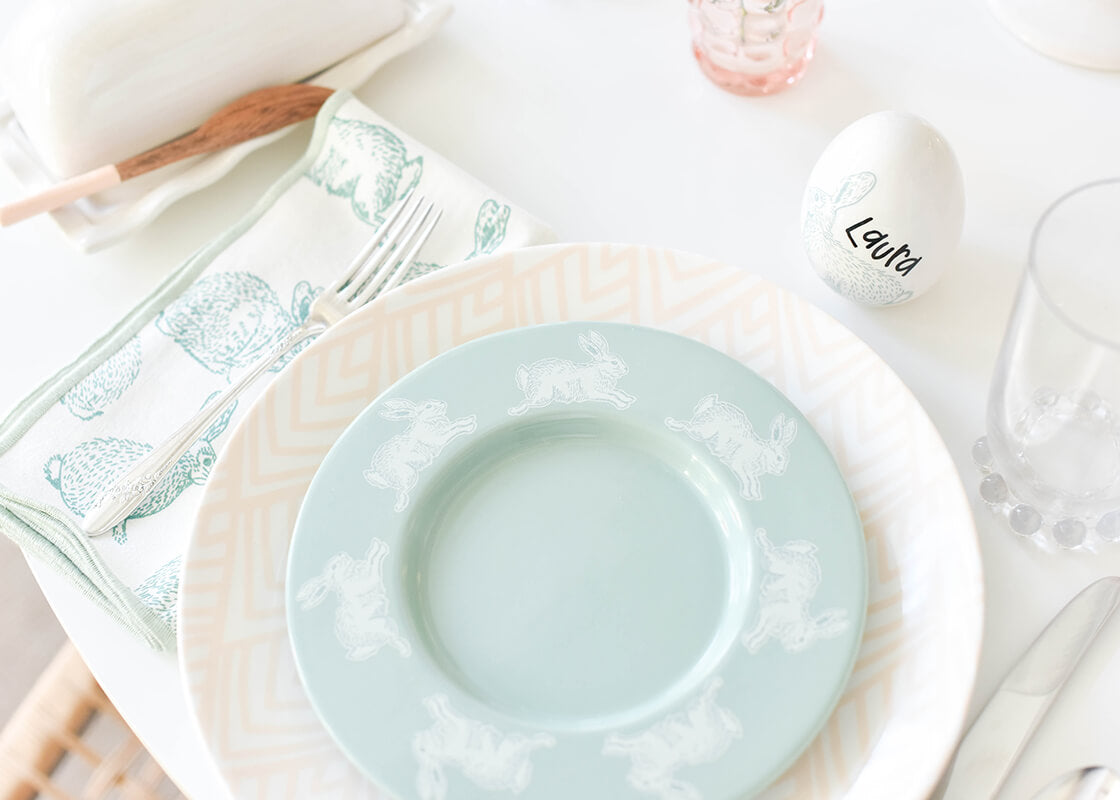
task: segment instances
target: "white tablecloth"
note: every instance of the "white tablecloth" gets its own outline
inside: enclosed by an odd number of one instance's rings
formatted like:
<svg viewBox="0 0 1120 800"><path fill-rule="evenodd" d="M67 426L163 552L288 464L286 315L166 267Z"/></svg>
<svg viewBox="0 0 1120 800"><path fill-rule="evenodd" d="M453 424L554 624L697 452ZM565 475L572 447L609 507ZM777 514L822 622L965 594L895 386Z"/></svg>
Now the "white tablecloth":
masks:
<svg viewBox="0 0 1120 800"><path fill-rule="evenodd" d="M933 0L835 0L827 4L818 53L801 85L771 98L745 99L722 93L701 76L690 55L683 0L458 0L455 15L432 41L388 66L356 94L375 110L555 228L563 239L639 242L697 251L753 270L817 303L870 343L914 390L946 440L975 502L988 586L985 642L974 706L981 705L1019 654L1067 599L1096 576L1120 573L1120 549L1096 556L1036 554L990 520L976 497L969 445L982 428L987 385L1035 219L1053 199L1076 184L1120 173L1120 73L1095 73L1052 62L1021 44L998 25L981 2L947 4ZM884 311L859 308L832 294L809 268L798 241L798 213L803 185L818 154L844 124L885 107L914 111L936 125L956 149L966 183L967 219L957 263L933 290L910 304ZM75 343L97 337L191 252L223 230L300 154L306 139L295 135L253 156L224 181L178 204L133 240L90 257L75 253L45 217L0 232L0 293L7 300L0 321L0 408L5 410L77 354ZM221 797L220 783L186 717L186 702L173 658L152 654L102 617L52 574L36 569L43 591L105 689L156 757L192 798ZM1106 677L1120 670L1120 620L1110 626L1044 724L1008 790L1019 798L1065 768L1090 763L1119 764L1120 684ZM1 32L28 0L0 0ZM19 194L13 176L0 169L0 199Z"/></svg>

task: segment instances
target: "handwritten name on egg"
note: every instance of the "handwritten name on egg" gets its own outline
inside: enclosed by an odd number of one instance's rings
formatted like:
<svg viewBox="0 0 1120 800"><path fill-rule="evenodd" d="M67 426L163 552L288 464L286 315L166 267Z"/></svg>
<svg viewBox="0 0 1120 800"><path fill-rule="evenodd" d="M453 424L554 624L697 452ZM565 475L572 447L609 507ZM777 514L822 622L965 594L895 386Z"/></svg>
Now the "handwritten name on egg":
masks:
<svg viewBox="0 0 1120 800"><path fill-rule="evenodd" d="M880 260L886 259L886 267L893 267L895 271L903 275L907 275L921 262L921 257L914 257L906 242L896 248L888 241L888 234L874 229L870 229L863 232L860 236L864 247L871 252L871 259ZM873 222L874 218L870 216L844 229L853 247L858 249L860 245L853 236L853 232L866 225Z"/></svg>

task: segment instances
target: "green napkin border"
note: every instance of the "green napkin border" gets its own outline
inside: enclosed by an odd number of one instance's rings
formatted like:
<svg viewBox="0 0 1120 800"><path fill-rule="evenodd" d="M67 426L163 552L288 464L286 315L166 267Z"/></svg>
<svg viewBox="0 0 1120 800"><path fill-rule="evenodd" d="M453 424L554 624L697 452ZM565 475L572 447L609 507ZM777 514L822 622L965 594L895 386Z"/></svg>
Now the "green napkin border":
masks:
<svg viewBox="0 0 1120 800"><path fill-rule="evenodd" d="M289 187L298 181L317 158L336 110L353 96L341 90L328 98L317 115L312 136L304 155L283 174L239 221L188 259L92 346L21 401L0 424L0 457L12 448L66 393L148 324L165 306L189 287L206 267L235 240L250 229ZM90 540L69 516L57 509L23 498L0 482L0 530L25 551L31 553L68 577L87 598L157 651L175 650L176 634L174 627L136 597L135 593L107 569Z"/></svg>

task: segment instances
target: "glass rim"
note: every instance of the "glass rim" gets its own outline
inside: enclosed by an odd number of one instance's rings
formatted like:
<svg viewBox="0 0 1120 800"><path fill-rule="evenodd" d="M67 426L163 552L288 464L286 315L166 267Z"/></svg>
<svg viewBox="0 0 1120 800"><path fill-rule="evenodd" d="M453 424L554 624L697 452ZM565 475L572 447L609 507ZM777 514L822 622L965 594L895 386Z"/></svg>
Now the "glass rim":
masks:
<svg viewBox="0 0 1120 800"><path fill-rule="evenodd" d="M1064 193L1051 203L1040 216L1033 229L1029 247L1027 273L1033 280L1039 295L1050 311L1070 328L1088 340L1120 352L1120 338L1112 338L1086 327L1063 311L1051 295L1050 291L1042 277L1036 256L1040 233L1050 217L1061 205L1074 196L1101 186L1115 184L1120 185L1120 177L1111 177L1092 181L1078 186Z"/></svg>

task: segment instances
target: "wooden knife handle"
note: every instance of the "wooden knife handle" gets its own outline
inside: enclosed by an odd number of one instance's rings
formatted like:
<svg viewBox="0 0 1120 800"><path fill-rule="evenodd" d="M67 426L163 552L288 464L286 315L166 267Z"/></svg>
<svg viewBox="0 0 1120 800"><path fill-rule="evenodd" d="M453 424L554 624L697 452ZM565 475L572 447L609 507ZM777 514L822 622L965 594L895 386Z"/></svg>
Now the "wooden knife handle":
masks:
<svg viewBox="0 0 1120 800"><path fill-rule="evenodd" d="M258 137L314 116L333 91L329 88L303 84L292 84L270 87L255 91L236 100L219 110L197 129L169 142L120 162L115 166L123 181L191 156L220 150Z"/></svg>

